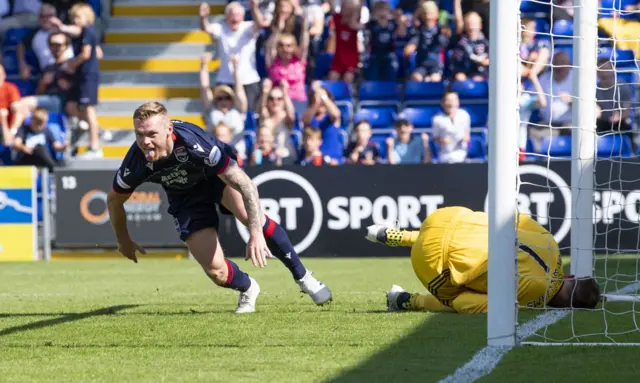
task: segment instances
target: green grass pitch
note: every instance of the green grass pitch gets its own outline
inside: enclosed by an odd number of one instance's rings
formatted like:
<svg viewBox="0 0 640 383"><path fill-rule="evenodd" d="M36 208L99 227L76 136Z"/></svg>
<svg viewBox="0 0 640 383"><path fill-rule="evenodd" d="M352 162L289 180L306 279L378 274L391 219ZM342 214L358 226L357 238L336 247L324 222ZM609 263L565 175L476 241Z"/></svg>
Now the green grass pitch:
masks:
<svg viewBox="0 0 640 383"><path fill-rule="evenodd" d="M126 260L1 264L0 277L0 382L422 382L434 382L454 372L486 344L486 315L464 316L452 314L385 313L384 291L394 282L410 290L422 290L407 259L357 259L304 259L306 265L334 291L334 301L329 307L319 308L299 292L286 269L274 259L263 269L255 269L240 260L240 265L259 281L263 292L258 301L258 313L240 316L233 313L237 298L236 293L216 287L207 279L194 261L156 260L142 259L138 265ZM509 352L484 382L636 381L640 373L637 361L638 349L625 347L541 347L523 346ZM604 333L606 321L608 332L631 332L613 337L617 340L640 341L631 304L607 305L612 312L579 313L554 324L544 335L559 338L572 337L572 325L578 335ZM606 275L637 275L635 258L608 261ZM533 317L533 313L520 314L521 323ZM602 334L584 340L604 340ZM608 284L607 291L616 287Z"/></svg>

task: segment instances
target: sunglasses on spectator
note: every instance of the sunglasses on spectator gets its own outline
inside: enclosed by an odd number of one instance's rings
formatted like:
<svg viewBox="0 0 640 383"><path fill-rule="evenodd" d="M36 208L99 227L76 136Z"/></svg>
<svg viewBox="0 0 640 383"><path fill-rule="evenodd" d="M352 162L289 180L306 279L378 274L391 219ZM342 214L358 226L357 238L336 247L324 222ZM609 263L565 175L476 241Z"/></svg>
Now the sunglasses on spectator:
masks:
<svg viewBox="0 0 640 383"><path fill-rule="evenodd" d="M66 43L52 42L50 42L49 45L51 47L59 47L57 48L61 47L66 46Z"/></svg>
<svg viewBox="0 0 640 383"><path fill-rule="evenodd" d="M269 95L268 100L275 101L282 101L283 99L283 97L276 97L270 96Z"/></svg>
<svg viewBox="0 0 640 383"><path fill-rule="evenodd" d="M231 101L232 99L232 97L227 95L225 96L219 96L215 98L215 101L226 101L224 100Z"/></svg>

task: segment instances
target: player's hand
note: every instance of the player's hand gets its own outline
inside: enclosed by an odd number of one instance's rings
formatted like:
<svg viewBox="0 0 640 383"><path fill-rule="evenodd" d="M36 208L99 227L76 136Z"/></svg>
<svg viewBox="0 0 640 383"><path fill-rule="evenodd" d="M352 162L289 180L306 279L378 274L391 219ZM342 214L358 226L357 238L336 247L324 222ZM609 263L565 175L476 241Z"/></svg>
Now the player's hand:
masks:
<svg viewBox="0 0 640 383"><path fill-rule="evenodd" d="M203 2L204 3L201 3L199 10L199 15L201 18L205 18L209 16L210 14L210 8L208 4Z"/></svg>
<svg viewBox="0 0 640 383"><path fill-rule="evenodd" d="M270 258L273 257L269 249L266 244L264 236L261 232L257 234L252 234L247 244L245 260L251 259L254 266L264 267L267 263L266 258Z"/></svg>
<svg viewBox="0 0 640 383"><path fill-rule="evenodd" d="M125 257L137 263L138 261L136 255L136 250L142 254L146 254L146 250L144 248L133 241L130 241L126 243L119 243L118 247L118 251L122 253Z"/></svg>

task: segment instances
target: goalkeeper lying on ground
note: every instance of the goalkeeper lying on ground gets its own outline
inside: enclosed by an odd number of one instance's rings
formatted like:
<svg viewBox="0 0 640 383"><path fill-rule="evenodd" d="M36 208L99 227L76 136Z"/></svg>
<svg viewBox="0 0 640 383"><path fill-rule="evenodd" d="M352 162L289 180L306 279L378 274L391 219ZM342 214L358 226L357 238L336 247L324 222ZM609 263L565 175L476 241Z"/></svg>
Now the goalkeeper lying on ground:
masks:
<svg viewBox="0 0 640 383"><path fill-rule="evenodd" d="M367 240L388 245L411 247L411 260L415 273L430 294L411 294L394 285L387 295L388 311L413 310L423 310L465 313L479 313L487 311L488 224L487 213L473 211L463 207L448 207L439 209L426 218L419 231L398 230L381 225L373 225L368 228ZM549 232L529 216L520 213L518 223L518 269L519 281L517 295L519 305L534 308L546 306L561 308L594 308L600 300L600 292L597 282L592 278L576 279L571 276L564 276L557 242Z"/></svg>

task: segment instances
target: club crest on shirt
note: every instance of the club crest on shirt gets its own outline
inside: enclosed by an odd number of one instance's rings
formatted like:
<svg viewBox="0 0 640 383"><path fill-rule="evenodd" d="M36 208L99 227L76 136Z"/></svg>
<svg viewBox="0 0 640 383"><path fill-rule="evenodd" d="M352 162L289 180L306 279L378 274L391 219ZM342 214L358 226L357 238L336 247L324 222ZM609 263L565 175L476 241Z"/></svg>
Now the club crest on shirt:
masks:
<svg viewBox="0 0 640 383"><path fill-rule="evenodd" d="M175 152L173 152L176 158L179 162L186 162L188 159L188 154L186 148L182 146L175 148L174 151Z"/></svg>

